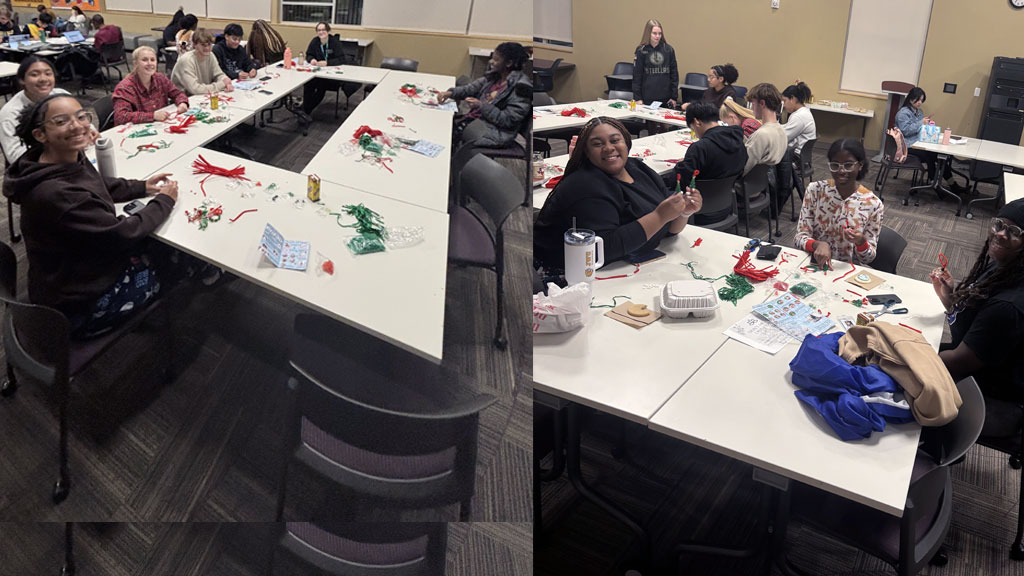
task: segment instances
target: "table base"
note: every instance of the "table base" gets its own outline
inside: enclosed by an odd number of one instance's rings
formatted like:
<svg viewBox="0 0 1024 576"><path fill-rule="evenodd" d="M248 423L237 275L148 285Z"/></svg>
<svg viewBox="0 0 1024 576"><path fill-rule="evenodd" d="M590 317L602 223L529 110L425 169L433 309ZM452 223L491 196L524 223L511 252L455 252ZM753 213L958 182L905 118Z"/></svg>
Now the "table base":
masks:
<svg viewBox="0 0 1024 576"><path fill-rule="evenodd" d="M963 204L963 199L941 185L941 175L944 171L946 163L951 159L948 154L937 154L938 162L936 168L935 175L932 182L928 184L909 188L902 202L903 206L907 206L909 202L909 197L914 191L921 190L930 189L934 190L939 198L945 195L957 201L957 208L955 214L959 218ZM919 201L915 198L915 206L919 206Z"/></svg>

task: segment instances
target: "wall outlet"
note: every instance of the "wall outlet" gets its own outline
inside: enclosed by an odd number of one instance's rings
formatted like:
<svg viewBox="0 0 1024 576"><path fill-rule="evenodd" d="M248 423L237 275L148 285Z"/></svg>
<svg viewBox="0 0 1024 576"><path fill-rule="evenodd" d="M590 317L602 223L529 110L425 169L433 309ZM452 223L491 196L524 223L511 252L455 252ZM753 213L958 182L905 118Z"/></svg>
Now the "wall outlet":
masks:
<svg viewBox="0 0 1024 576"><path fill-rule="evenodd" d="M980 95L980 87L976 87L974 90L974 93L973 93L975 97L979 97Z"/></svg>
<svg viewBox="0 0 1024 576"><path fill-rule="evenodd" d="M776 9L780 8L780 0L771 0L771 8Z"/></svg>

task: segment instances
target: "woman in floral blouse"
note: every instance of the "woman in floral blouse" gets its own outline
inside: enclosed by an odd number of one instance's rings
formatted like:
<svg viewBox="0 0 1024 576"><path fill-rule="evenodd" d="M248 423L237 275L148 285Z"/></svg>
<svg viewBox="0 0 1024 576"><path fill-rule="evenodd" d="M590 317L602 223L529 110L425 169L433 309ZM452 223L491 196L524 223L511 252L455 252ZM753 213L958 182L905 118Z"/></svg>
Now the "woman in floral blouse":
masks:
<svg viewBox="0 0 1024 576"><path fill-rule="evenodd" d="M870 264L876 257L877 242L881 227L884 207L880 199L858 182L867 175L868 167L864 146L859 140L846 138L836 141L829 150L827 159L833 179L811 183L805 193L795 240L797 247L812 253L815 263L821 266L830 266L833 258L847 262L855 260L860 264Z"/></svg>

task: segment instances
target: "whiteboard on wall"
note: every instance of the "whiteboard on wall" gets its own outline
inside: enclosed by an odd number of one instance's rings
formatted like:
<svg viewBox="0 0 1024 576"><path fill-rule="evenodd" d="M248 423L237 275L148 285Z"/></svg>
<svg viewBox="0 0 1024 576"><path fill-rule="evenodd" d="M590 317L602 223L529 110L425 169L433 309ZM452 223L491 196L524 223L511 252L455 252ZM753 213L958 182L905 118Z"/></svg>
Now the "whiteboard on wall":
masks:
<svg viewBox="0 0 1024 576"><path fill-rule="evenodd" d="M533 37L545 40L551 40L572 43L572 0L533 0Z"/></svg>
<svg viewBox="0 0 1024 576"><path fill-rule="evenodd" d="M194 14L200 18L207 17L207 0L153 0L154 7L153 12L156 14L164 14L171 15L175 13L179 6L183 7L185 14ZM247 0L245 4L250 2Z"/></svg>
<svg viewBox="0 0 1024 576"><path fill-rule="evenodd" d="M206 10L208 18L217 18L233 20L244 20L250 22L259 19L270 21L272 13L272 0L247 0L243 2L236 0L206 0Z"/></svg>
<svg viewBox="0 0 1024 576"><path fill-rule="evenodd" d="M106 0L106 10L112 10L143 12L152 13L153 9L152 0Z"/></svg>
<svg viewBox="0 0 1024 576"><path fill-rule="evenodd" d="M533 38L533 22L532 9L524 10L523 2L510 2L506 0L473 0L469 34L489 36L520 38Z"/></svg>
<svg viewBox="0 0 1024 576"><path fill-rule="evenodd" d="M471 0L373 0L364 3L362 21L362 26L370 28L393 29L466 34L469 19L469 11Z"/></svg>
<svg viewBox="0 0 1024 576"><path fill-rule="evenodd" d="M881 94L881 82L891 80L917 84L929 28L932 0L851 0L850 16L842 72L840 89L868 93Z"/></svg>

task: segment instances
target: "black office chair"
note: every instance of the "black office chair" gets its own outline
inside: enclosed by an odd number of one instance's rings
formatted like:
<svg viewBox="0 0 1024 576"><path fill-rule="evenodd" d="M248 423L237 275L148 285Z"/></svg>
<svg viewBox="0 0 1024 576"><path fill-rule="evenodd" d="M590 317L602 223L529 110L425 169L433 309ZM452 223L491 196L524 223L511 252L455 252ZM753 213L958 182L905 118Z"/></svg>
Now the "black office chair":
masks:
<svg viewBox="0 0 1024 576"><path fill-rule="evenodd" d="M806 186L804 182L805 177L808 181L813 181L813 151L818 139L811 139L803 144L799 158L794 158L792 163L793 177L793 186L797 189L801 202L804 197ZM787 197L791 202L791 221L797 221L795 203L792 198L792 189L786 191ZM779 201L781 205L784 200L780 193Z"/></svg>
<svg viewBox="0 0 1024 576"><path fill-rule="evenodd" d="M273 576L276 548L283 548L310 567L335 576L444 576L446 568L447 544L447 523L439 522L418 523L414 522L358 523L335 522L289 522L277 524L267 576Z"/></svg>
<svg viewBox="0 0 1024 576"><path fill-rule="evenodd" d="M86 340L71 340L69 320L60 312L46 306L30 304L18 300L16 291L17 261L14 251L5 243L0 243L0 300L6 304L6 312L3 323L3 342L7 365L7 377L0 389L0 396L9 397L18 389L16 370L56 390L59 404L59 478L55 483L52 497L55 504L65 501L71 485L68 463L68 417L71 385L98 358L113 347L121 338L132 332L155 311L161 308L168 312L170 307L163 305L171 295L166 294L132 316L123 324L106 334ZM171 357L173 349L170 312L165 318L166 334L162 352L166 359L165 378L170 379Z"/></svg>
<svg viewBox="0 0 1024 576"><path fill-rule="evenodd" d="M632 91L632 78L626 80L612 77L615 76L632 75L633 71L633 64L630 62L617 62L613 68L612 74L605 76L608 88L605 93L613 91Z"/></svg>
<svg viewBox="0 0 1024 576"><path fill-rule="evenodd" d="M690 222L695 225L714 230L722 230L730 227L734 227L734 234L738 234L739 228L739 221L736 197L733 187L736 180L736 176L713 180L696 180L696 186L702 197L702 209L692 216Z"/></svg>
<svg viewBox="0 0 1024 576"><path fill-rule="evenodd" d="M743 102L748 91L748 88L743 86L733 85L734 91L735 89L736 94L734 98L737 102Z"/></svg>
<svg viewBox="0 0 1024 576"><path fill-rule="evenodd" d="M403 71L417 72L419 62L415 60L405 58L387 57L382 60L380 68Z"/></svg>
<svg viewBox="0 0 1024 576"><path fill-rule="evenodd" d="M707 75L700 73L687 73L684 78L684 85L693 86L701 87L696 89L692 88L681 88L680 93L681 97L679 102L690 102L700 99L703 95L704 90L708 87Z"/></svg>
<svg viewBox="0 0 1024 576"><path fill-rule="evenodd" d="M900 576L917 575L927 564L942 565L948 561L941 549L952 520L952 481L948 466L963 456L978 438L985 420L985 405L980 389L971 376L956 383L963 402L955 419L944 427L922 428L922 443L915 462L903 515L899 518L852 501L802 484L797 484L790 499L794 516L804 519L807 523L892 565Z"/></svg>
<svg viewBox="0 0 1024 576"><path fill-rule="evenodd" d="M870 267L881 271L896 274L897 266L901 256L907 245L907 241L896 231L884 225L881 228L877 242L875 259L870 263Z"/></svg>
<svg viewBox="0 0 1024 576"><path fill-rule="evenodd" d="M15 218L14 214L13 203L10 199L5 197L5 199L7 206L8 224L9 230L9 237L12 244L20 242L23 236L15 232ZM4 169L5 173L8 165L5 155L4 158Z"/></svg>
<svg viewBox="0 0 1024 576"><path fill-rule="evenodd" d="M171 47L165 47L161 49L160 53L163 57L165 65L165 75L170 76L176 63L179 54L177 50L170 50Z"/></svg>
<svg viewBox="0 0 1024 576"><path fill-rule="evenodd" d="M476 155L465 164L459 176L459 193L473 200L486 212L489 222L474 211L458 203L450 210L449 261L457 264L483 267L494 271L496 275L496 323L494 343L502 351L508 346L504 332L503 278L504 274L504 225L510 215L523 204L529 193L528 186L524 191L524 184L503 166L483 155Z"/></svg>
<svg viewBox="0 0 1024 576"><path fill-rule="evenodd" d="M913 155L908 155L902 163L895 162L895 159L897 147L897 143L893 136L886 132L884 148L875 184L875 193L881 200L884 192L884 187L890 171L895 168L896 172L894 178L898 177L900 170L910 170L912 174L911 188L917 185L918 175L926 169L919 158Z"/></svg>
<svg viewBox="0 0 1024 576"><path fill-rule="evenodd" d="M112 95L106 95L94 102L93 107L96 114L96 118L98 125L98 131L103 132L114 125L113 108Z"/></svg>
<svg viewBox="0 0 1024 576"><path fill-rule="evenodd" d="M548 141L549 136L545 135L543 138L534 136L532 139L532 147L534 151L543 153L545 158L550 157L551 147ZM557 104L551 96L544 92L534 92L532 102L534 107L543 106L547 106Z"/></svg>
<svg viewBox="0 0 1024 576"><path fill-rule="evenodd" d="M629 90L609 90L608 93L608 100L624 100L629 101L633 100L634 94Z"/></svg>
<svg viewBox="0 0 1024 576"><path fill-rule="evenodd" d="M327 90L335 93L335 99L334 118L338 120L339 114L340 97L343 92L346 97L346 102L345 109L347 110L350 103L350 99L363 85L359 83L342 81L337 81ZM332 35L341 43L344 60L344 64L349 65L358 65L358 41L342 41L339 34Z"/></svg>
<svg viewBox="0 0 1024 576"><path fill-rule="evenodd" d="M291 364L295 375L288 380L289 404L284 446L287 460L281 467L276 517L279 522L283 517L289 467L296 461L355 496L351 503L371 501L375 507L422 508L460 504L460 521L469 520L476 476L479 414L497 399L485 393L454 403L437 399L439 391L455 389L456 373L342 323L316 314L300 314L295 319Z"/></svg>
<svg viewBox="0 0 1024 576"><path fill-rule="evenodd" d="M534 91L545 92L551 92L553 89L553 78L555 72L564 58L557 58L549 68L538 68L535 66L533 70L533 85Z"/></svg>
<svg viewBox="0 0 1024 576"><path fill-rule="evenodd" d="M110 92L109 85L111 81L110 75L112 70L118 71L119 81L123 79L123 74L118 66L124 64L127 68L127 61L125 47L123 39L115 43L103 44L100 51L100 58L99 65L106 70L106 74L103 74L105 91Z"/></svg>
<svg viewBox="0 0 1024 576"><path fill-rule="evenodd" d="M987 447L1009 455L1008 464L1012 469L1021 470L1024 457L1022 450L1024 443L1024 397L1011 401L985 397L986 406L985 425L977 443ZM1009 558L1018 561L1024 560L1024 546L1021 541L1024 537L1024 482L1020 482L1020 492L1018 498L1017 531L1009 552ZM1024 480L1018 473L1018 480Z"/></svg>
<svg viewBox="0 0 1024 576"><path fill-rule="evenodd" d="M750 214L759 212L770 205L768 174L771 165L761 164L753 167L750 172L741 178L742 192L744 211L745 235L750 237L749 220ZM769 216L769 233L768 242L773 242L772 233L771 210ZM776 227L778 227L778 215L776 211Z"/></svg>

